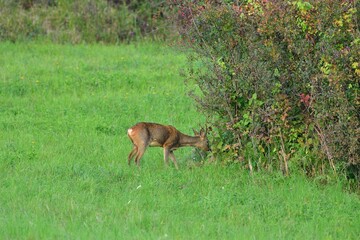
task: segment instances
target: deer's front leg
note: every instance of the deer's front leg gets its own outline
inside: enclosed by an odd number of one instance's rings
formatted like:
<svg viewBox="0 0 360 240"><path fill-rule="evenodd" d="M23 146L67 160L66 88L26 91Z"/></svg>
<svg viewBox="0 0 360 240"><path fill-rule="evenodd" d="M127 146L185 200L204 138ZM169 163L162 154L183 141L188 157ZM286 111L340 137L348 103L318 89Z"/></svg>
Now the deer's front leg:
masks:
<svg viewBox="0 0 360 240"><path fill-rule="evenodd" d="M164 147L164 162L167 167L168 165L168 160L170 153L170 148L168 147Z"/></svg>
<svg viewBox="0 0 360 240"><path fill-rule="evenodd" d="M178 166L175 156L173 152L174 151L170 151L170 154L169 155L172 160L174 164L176 169L178 170L179 169Z"/></svg>

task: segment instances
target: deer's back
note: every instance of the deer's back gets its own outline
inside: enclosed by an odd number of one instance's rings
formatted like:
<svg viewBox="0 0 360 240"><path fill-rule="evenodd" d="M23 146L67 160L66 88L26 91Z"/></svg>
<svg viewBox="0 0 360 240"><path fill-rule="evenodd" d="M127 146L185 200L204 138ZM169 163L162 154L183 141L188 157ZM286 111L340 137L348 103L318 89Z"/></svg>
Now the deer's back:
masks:
<svg viewBox="0 0 360 240"><path fill-rule="evenodd" d="M141 142L147 145L152 146L162 146L167 142L170 140L172 141L176 140L179 136L179 134L177 130L172 126L166 126L159 124L155 123L141 122L135 125L128 130L128 134L131 139L134 143L139 142Z"/></svg>

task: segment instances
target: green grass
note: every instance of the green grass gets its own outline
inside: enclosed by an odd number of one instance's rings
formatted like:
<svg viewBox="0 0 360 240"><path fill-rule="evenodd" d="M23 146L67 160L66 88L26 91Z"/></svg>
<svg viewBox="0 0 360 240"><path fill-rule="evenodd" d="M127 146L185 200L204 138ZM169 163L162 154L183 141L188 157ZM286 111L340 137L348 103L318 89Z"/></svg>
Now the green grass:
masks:
<svg viewBox="0 0 360 240"><path fill-rule="evenodd" d="M127 166L127 156L132 146L126 135L126 129L139 121L151 121L174 125L181 131L190 134L192 128L197 128L204 120L188 97L182 80L178 75L179 69L184 65L185 57L174 50L157 44L144 44L120 46L79 46L26 43L18 44L0 43L0 239L357 239L360 234L360 201L358 196L343 192L340 184L319 187L301 176L284 177L274 174L257 173L251 177L246 171L239 170L237 166L225 167L215 164L196 167L192 160L193 152L190 148L180 149L176 152L180 167L179 171L164 166L162 152L159 148L149 148L141 162L141 169Z"/></svg>

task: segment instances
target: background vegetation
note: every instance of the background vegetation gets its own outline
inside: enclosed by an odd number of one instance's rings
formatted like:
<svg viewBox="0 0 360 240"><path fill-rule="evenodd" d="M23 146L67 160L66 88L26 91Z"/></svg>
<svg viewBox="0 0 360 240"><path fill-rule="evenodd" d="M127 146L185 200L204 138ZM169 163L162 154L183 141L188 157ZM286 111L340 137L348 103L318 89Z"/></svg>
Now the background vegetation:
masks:
<svg viewBox="0 0 360 240"><path fill-rule="evenodd" d="M162 152L159 148L148 148L142 161L141 169L127 165L127 155L131 149L131 143L126 135L126 129L139 120L162 122L175 125L182 131L188 134L205 120L186 95L187 90L177 72L185 66L186 56L160 44L134 44L118 46L84 45L60 45L37 43L2 43L0 47L0 239L228 239L240 238L267 239L357 239L360 234L360 200L356 194L344 193L345 182L333 182L324 187L320 179L313 182L302 176L294 174L286 178L280 173L255 172L251 175L236 164L226 167L220 164L203 164L195 159L191 148L177 149L176 154L181 170L164 166Z"/></svg>
<svg viewBox="0 0 360 240"><path fill-rule="evenodd" d="M133 41L145 38L159 40L170 39L174 32L173 27L167 21L173 12L175 10L163 0L152 0L148 1L140 0L88 0L80 1L58 0L16 0L12 1L0 0L0 41L5 40L18 41L40 39L47 39L57 43L93 43L97 42L106 43L116 43Z"/></svg>

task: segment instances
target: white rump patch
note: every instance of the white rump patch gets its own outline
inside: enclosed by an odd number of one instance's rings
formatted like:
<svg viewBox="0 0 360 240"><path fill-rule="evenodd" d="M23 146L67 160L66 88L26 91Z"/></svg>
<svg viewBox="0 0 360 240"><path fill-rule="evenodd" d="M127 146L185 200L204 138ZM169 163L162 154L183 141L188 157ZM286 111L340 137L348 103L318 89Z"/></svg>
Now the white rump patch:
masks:
<svg viewBox="0 0 360 240"><path fill-rule="evenodd" d="M133 131L133 129L131 128L129 129L128 130L128 135L131 135Z"/></svg>

